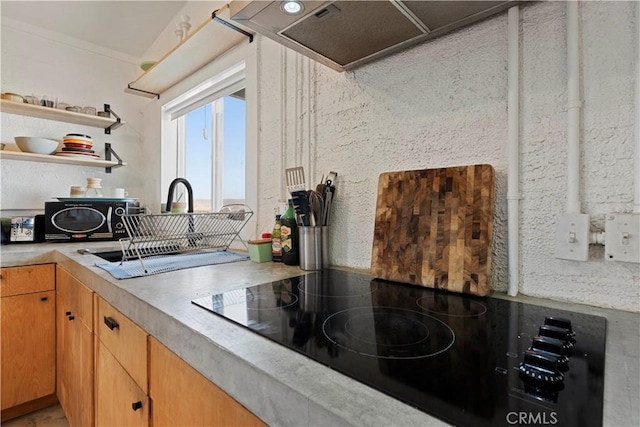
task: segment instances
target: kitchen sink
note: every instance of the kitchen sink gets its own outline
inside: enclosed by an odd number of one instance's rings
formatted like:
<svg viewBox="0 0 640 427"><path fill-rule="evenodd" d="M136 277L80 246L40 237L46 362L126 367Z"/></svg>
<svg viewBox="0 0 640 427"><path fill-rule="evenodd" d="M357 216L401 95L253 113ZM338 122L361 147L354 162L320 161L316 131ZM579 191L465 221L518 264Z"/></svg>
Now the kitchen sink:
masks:
<svg viewBox="0 0 640 427"><path fill-rule="evenodd" d="M121 250L116 250L114 251L97 252L92 254L95 255L107 261L112 262L118 262L122 260L123 255Z"/></svg>

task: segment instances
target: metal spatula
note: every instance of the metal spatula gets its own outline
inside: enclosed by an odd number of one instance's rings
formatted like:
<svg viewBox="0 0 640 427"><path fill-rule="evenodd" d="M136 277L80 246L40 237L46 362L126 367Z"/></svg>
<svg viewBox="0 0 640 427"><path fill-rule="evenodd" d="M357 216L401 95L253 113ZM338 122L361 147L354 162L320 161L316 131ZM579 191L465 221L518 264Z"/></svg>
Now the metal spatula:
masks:
<svg viewBox="0 0 640 427"><path fill-rule="evenodd" d="M303 166L298 166L300 167L289 168L285 170L285 174L287 185L287 189L290 194L296 191L302 191L306 189L306 186Z"/></svg>

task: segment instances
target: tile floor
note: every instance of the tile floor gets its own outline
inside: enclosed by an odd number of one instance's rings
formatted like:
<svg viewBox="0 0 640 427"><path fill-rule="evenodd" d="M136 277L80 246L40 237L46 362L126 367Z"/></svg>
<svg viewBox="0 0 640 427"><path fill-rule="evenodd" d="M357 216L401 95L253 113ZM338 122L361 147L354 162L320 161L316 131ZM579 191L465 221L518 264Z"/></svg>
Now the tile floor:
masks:
<svg viewBox="0 0 640 427"><path fill-rule="evenodd" d="M69 427L69 424L64 414L60 405L59 404L10 420L2 423L2 427Z"/></svg>

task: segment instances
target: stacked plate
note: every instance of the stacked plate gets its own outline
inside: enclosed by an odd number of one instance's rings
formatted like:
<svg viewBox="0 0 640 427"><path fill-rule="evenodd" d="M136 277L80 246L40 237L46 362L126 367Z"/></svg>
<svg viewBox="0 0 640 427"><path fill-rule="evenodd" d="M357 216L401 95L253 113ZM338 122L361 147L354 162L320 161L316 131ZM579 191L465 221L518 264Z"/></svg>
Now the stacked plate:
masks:
<svg viewBox="0 0 640 427"><path fill-rule="evenodd" d="M93 144L91 136L80 134L67 134L63 139L63 147L56 155L69 157L90 158L98 158L101 157L92 150Z"/></svg>

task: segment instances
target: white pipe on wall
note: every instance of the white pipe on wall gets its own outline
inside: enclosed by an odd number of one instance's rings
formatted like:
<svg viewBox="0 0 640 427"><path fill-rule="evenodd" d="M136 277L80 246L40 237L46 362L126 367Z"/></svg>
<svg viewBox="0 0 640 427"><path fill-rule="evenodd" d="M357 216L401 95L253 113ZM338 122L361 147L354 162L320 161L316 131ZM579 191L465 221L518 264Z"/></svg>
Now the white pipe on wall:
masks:
<svg viewBox="0 0 640 427"><path fill-rule="evenodd" d="M508 172L508 188L507 192L508 206L508 251L509 275L508 294L516 297L519 287L519 202L521 197L519 191L519 80L519 6L513 6L508 11L508 139L509 143Z"/></svg>
<svg viewBox="0 0 640 427"><path fill-rule="evenodd" d="M566 209L567 213L580 213L579 187L580 177L579 163L580 153L580 116L582 103L580 99L579 41L579 0L567 1L567 62L568 90L567 157L567 202Z"/></svg>
<svg viewBox="0 0 640 427"><path fill-rule="evenodd" d="M635 183L634 206L634 213L640 213L640 2L636 2L636 64L635 99L635 164Z"/></svg>

